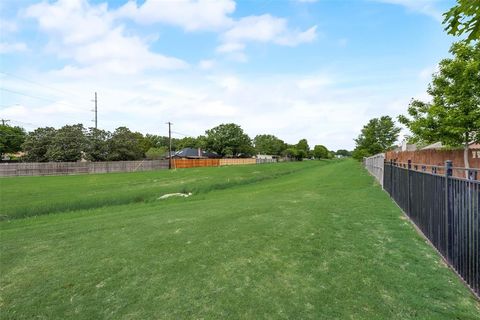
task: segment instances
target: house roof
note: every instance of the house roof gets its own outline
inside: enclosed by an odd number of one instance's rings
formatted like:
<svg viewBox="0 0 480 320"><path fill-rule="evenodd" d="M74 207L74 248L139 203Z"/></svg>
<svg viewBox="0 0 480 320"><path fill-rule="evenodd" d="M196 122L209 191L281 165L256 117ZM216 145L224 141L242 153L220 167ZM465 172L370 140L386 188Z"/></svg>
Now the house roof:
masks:
<svg viewBox="0 0 480 320"><path fill-rule="evenodd" d="M172 156L172 157L185 158L218 158L220 157L217 153L205 151L199 148L185 148L175 152Z"/></svg>
<svg viewBox="0 0 480 320"><path fill-rule="evenodd" d="M441 142L438 142L428 145L427 146L422 148L422 150L431 149L440 149L444 146L443 145Z"/></svg>
<svg viewBox="0 0 480 320"><path fill-rule="evenodd" d="M437 142L422 148L422 150L431 149L439 149L443 148L443 144L441 142ZM480 148L480 144L478 143L470 143L469 145L469 149L475 149Z"/></svg>

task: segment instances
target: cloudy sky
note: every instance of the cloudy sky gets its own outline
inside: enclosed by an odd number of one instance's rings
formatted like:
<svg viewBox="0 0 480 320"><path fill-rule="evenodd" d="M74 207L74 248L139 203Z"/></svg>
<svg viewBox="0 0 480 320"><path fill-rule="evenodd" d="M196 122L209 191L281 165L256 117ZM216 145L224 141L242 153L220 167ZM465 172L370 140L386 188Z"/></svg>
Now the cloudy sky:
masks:
<svg viewBox="0 0 480 320"><path fill-rule="evenodd" d="M441 14L454 4L453 0L199 0L72 0L52 1L2 0L0 5L0 117L31 130L40 126L60 127L65 124L82 123L87 127L92 126L94 92L98 92L99 128L111 130L122 125L143 133L166 134L166 122L171 120L176 136L203 134L205 130L221 123L232 122L240 124L251 137L263 133L272 133L291 144L306 137L311 145L324 144L330 149L353 148L355 138L364 124L371 118L383 115L395 116L405 112L411 97L428 99L424 91L439 60L448 56L448 48L455 39L446 35L441 24Z"/></svg>

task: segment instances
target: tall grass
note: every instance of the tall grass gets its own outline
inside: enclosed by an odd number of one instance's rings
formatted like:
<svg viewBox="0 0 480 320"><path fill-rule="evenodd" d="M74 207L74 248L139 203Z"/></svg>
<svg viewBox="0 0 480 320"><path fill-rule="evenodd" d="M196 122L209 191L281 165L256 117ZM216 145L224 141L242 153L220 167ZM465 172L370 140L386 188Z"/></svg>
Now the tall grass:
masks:
<svg viewBox="0 0 480 320"><path fill-rule="evenodd" d="M96 208L113 205L154 201L164 194L177 192L199 194L276 178L310 168L315 163L279 163L271 164L209 168L181 169L173 171L156 171L132 173L122 173L70 176L42 177L17 177L0 179L0 220L7 220L67 211Z"/></svg>

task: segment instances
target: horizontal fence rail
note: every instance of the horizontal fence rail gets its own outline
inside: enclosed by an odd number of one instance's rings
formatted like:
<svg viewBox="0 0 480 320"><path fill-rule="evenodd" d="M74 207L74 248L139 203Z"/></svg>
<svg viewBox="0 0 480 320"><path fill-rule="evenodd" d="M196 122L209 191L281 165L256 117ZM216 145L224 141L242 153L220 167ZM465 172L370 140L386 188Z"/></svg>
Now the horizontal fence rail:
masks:
<svg viewBox="0 0 480 320"><path fill-rule="evenodd" d="M447 161L445 167L433 166L420 166L410 163L395 163L391 160L384 163L384 188L409 217L463 279L477 296L480 296L480 181L476 180L478 169L453 168L451 162ZM455 170L469 173L468 178L461 178L461 174L453 175Z"/></svg>
<svg viewBox="0 0 480 320"><path fill-rule="evenodd" d="M378 182L382 185L383 185L384 165L385 158L385 154L381 153L367 158L364 158L364 165L371 175L375 177Z"/></svg>

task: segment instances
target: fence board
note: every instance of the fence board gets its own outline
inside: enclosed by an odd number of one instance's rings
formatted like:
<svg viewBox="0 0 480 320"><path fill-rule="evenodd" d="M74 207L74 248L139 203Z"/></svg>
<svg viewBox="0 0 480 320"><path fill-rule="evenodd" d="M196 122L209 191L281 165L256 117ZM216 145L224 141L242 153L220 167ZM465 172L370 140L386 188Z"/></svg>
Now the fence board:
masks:
<svg viewBox="0 0 480 320"><path fill-rule="evenodd" d="M221 166L238 165L242 165L255 164L257 163L257 159L251 158L228 158L224 159L220 159L220 164Z"/></svg>
<svg viewBox="0 0 480 320"><path fill-rule="evenodd" d="M381 153L367 158L364 158L364 165L371 175L373 175L380 184L383 185L384 165L385 158L385 154Z"/></svg>
<svg viewBox="0 0 480 320"><path fill-rule="evenodd" d="M218 167L220 164L220 159L172 159L172 168L184 168L203 167Z"/></svg>

